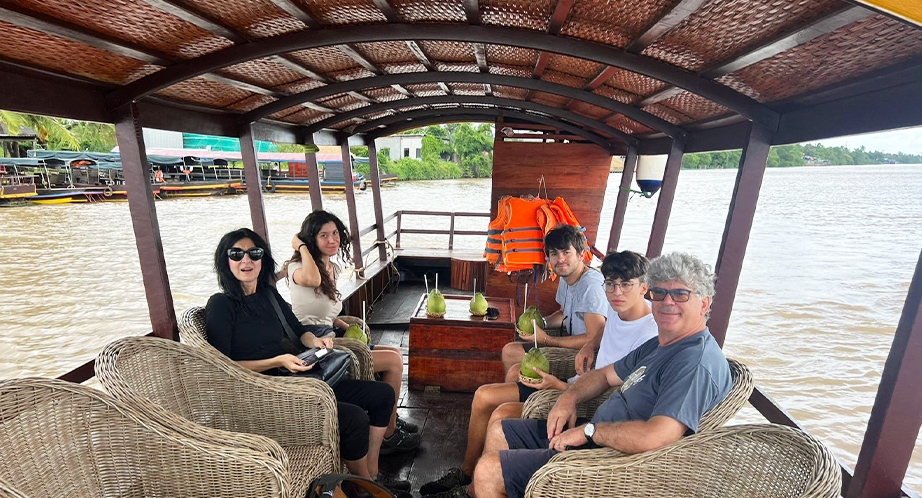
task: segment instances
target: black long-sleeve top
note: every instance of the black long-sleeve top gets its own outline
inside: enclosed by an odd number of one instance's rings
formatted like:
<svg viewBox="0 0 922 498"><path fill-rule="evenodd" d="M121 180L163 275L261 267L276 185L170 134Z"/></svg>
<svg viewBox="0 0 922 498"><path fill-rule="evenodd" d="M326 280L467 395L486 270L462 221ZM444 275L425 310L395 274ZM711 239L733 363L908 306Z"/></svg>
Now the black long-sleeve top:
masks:
<svg viewBox="0 0 922 498"><path fill-rule="evenodd" d="M285 353L281 345L285 332L269 299L270 293L274 294L285 318L292 330L300 336L305 332L304 326L300 323L284 300L273 286L244 297L244 303L235 303L228 295L221 293L215 294L209 299L205 309L208 340L214 347L235 361L260 360L271 358Z"/></svg>

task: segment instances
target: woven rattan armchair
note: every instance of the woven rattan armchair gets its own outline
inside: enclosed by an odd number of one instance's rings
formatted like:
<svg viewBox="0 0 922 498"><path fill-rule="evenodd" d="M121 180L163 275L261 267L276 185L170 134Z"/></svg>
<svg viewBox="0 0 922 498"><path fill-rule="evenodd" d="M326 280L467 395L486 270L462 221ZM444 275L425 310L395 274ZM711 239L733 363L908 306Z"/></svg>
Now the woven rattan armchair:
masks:
<svg viewBox="0 0 922 498"><path fill-rule="evenodd" d="M234 434L198 426L182 418L165 412L156 420L96 389L54 379L26 378L0 381L0 472L0 497L98 497L102 496L135 497L289 497L291 488L288 455L270 438L247 434Z"/></svg>
<svg viewBox="0 0 922 498"><path fill-rule="evenodd" d="M594 455L598 450L576 450L558 454L532 477L526 489L525 498L573 496L588 497L625 497L644 498L681 497L732 498L743 497L778 498L834 498L841 495L841 469L827 448L807 433L785 426L762 424L723 427L686 437L668 446L645 453L614 458L600 458ZM565 455L573 455L568 460L560 459Z"/></svg>
<svg viewBox="0 0 922 498"><path fill-rule="evenodd" d="M703 416L697 432L707 431L722 425L740 410L747 401L753 390L754 386L751 372L745 365L728 358L733 384L727 397ZM536 392L529 396L523 408L523 418L546 419L549 412L563 391L551 390L545 390ZM600 396L577 405L577 417L590 419L597 409L617 388L610 388Z"/></svg>
<svg viewBox="0 0 922 498"><path fill-rule="evenodd" d="M301 377L272 377L249 371L213 349L196 347L164 339L145 337L128 337L109 343L98 355L95 368L98 379L110 394L143 412L157 412L157 406L203 426L241 433L257 434L273 439L287 452L293 478L291 497L304 497L311 481L322 474L340 471L339 434L335 396L328 385L316 379Z"/></svg>
<svg viewBox="0 0 922 498"><path fill-rule="evenodd" d="M198 347L210 349L217 352L207 340L207 333L204 307L192 307L181 313L178 322L181 340L185 343ZM352 363L350 369L350 377L357 380L374 380L373 361L370 349L364 344L357 340L341 338L334 339L335 348L352 354ZM361 324L369 334L368 326L359 318L349 316L339 317L350 324L355 323Z"/></svg>

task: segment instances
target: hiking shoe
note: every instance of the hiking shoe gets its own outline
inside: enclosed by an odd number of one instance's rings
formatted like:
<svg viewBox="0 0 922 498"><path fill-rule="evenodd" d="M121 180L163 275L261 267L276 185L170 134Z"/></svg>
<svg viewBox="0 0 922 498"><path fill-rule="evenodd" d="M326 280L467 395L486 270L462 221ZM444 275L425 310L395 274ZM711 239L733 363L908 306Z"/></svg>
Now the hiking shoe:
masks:
<svg viewBox="0 0 922 498"><path fill-rule="evenodd" d="M459 485L449 490L429 495L422 495L426 498L471 498L467 492L468 485Z"/></svg>
<svg viewBox="0 0 922 498"><path fill-rule="evenodd" d="M424 496L447 492L452 490L457 487L470 485L472 478L468 476L459 468L450 468L447 473L435 481L424 484L420 489L420 494ZM466 496L466 490L464 496Z"/></svg>
<svg viewBox="0 0 922 498"><path fill-rule="evenodd" d="M407 492L411 491L411 484L409 481L391 477L380 472L375 479L376 483L391 490L397 490Z"/></svg>
<svg viewBox="0 0 922 498"><path fill-rule="evenodd" d="M420 446L421 438L419 434L412 434L401 428L397 427L391 437L385 437L381 445L380 451L380 455L388 455L393 453L414 450Z"/></svg>
<svg viewBox="0 0 922 498"><path fill-rule="evenodd" d="M417 425L411 422L405 420L399 417L399 414L396 419L396 427L401 428L410 433L418 433L419 429Z"/></svg>

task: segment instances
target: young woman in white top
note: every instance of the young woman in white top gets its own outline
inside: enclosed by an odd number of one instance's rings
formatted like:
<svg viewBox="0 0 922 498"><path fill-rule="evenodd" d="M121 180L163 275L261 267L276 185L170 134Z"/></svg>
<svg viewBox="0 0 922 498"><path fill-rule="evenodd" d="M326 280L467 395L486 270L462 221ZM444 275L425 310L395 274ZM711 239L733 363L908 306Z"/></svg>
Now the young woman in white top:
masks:
<svg viewBox="0 0 922 498"><path fill-rule="evenodd" d="M341 220L329 212L318 210L308 215L302 224L301 229L292 240L293 256L282 269L287 275L291 294L292 310L297 318L318 337L329 335L342 336L349 325L338 317L343 307L340 294L336 288L336 281L341 269L330 259L338 254L343 262L351 262L349 233ZM374 371L387 383L394 388L395 395L399 397L403 368L403 359L399 349L381 345L371 345ZM413 450L419 446L420 439L415 426L396 417L396 401L394 410L381 449L382 455L400 451Z"/></svg>

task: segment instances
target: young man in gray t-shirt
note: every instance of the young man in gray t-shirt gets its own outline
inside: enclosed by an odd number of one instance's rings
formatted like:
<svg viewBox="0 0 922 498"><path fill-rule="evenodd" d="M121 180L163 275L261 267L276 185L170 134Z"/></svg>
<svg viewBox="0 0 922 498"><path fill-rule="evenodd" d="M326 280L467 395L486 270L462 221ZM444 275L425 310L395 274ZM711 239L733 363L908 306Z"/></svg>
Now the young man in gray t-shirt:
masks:
<svg viewBox="0 0 922 498"><path fill-rule="evenodd" d="M604 279L600 272L591 268L583 262L582 257L586 249L586 238L578 228L570 225L562 225L546 233L544 240L545 250L549 263L560 279L555 299L561 308L545 318L547 330L566 330L561 336L551 336L539 327L535 327L538 345L578 349L575 368L579 375L591 369L594 364L595 347L583 347L589 344L598 345L604 329L609 306L603 287ZM527 342L512 342L505 345L502 352L503 365L507 372L506 382L514 382L518 380L519 365L528 350L534 347L535 336L519 336Z"/></svg>

